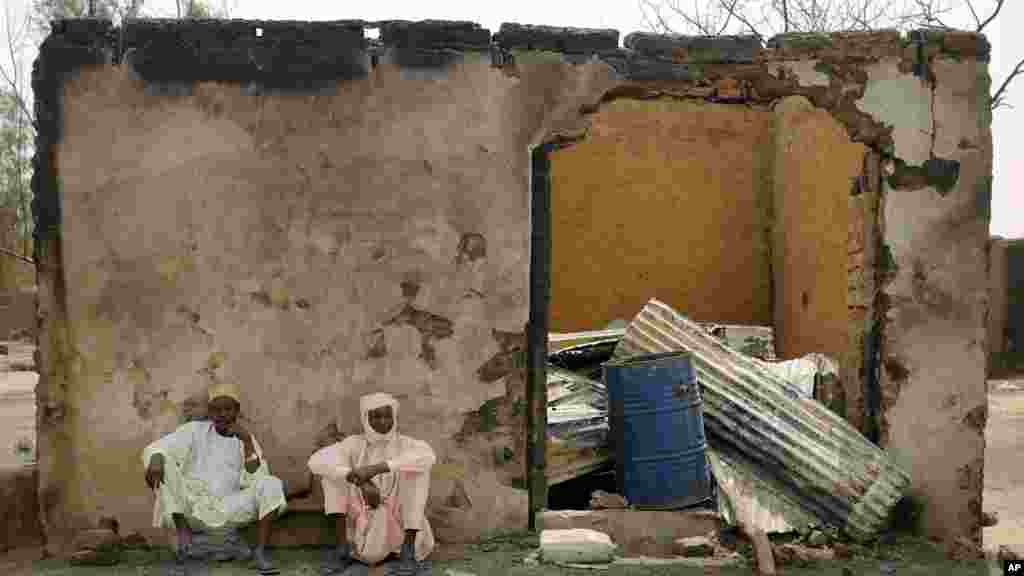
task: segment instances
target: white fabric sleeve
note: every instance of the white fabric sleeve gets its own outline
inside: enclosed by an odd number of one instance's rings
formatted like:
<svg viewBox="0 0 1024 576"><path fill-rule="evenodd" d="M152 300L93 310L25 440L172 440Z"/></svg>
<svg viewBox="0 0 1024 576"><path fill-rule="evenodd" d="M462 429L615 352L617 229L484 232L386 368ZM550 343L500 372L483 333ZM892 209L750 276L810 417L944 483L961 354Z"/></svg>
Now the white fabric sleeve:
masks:
<svg viewBox="0 0 1024 576"><path fill-rule="evenodd" d="M423 441L408 437L401 437L401 449L398 455L386 461L389 470L393 472L418 473L429 472L436 461L436 456L430 445Z"/></svg>
<svg viewBox="0 0 1024 576"><path fill-rule="evenodd" d="M194 433L198 422L189 422L178 427L175 431L160 438L146 447L143 451L142 458L144 467L148 467L153 454L162 454L166 460L171 460L180 466L188 460L194 440Z"/></svg>
<svg viewBox="0 0 1024 576"><path fill-rule="evenodd" d="M338 481L344 481L349 472L354 468L354 461L359 452L360 438L354 435L346 437L342 441L320 449L311 456L308 462L308 468L315 475Z"/></svg>
<svg viewBox="0 0 1024 576"><path fill-rule="evenodd" d="M256 484L254 483L261 477L270 475L269 466L264 457L259 443L253 436L252 440L254 451L259 458L260 464L255 472L249 473L246 467L245 451L244 444L240 443L240 448L242 455L242 463L240 479L240 485L243 489Z"/></svg>

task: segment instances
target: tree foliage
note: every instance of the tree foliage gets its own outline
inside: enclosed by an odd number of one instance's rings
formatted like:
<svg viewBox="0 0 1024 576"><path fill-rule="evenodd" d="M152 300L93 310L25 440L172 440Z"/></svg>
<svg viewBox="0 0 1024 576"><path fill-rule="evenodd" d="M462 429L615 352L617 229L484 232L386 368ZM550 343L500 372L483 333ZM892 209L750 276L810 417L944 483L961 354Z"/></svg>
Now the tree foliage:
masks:
<svg viewBox="0 0 1024 576"><path fill-rule="evenodd" d="M22 252L26 249L31 232L31 172L32 130L15 99L8 91L0 92L0 208L13 210L17 217L16 230Z"/></svg>

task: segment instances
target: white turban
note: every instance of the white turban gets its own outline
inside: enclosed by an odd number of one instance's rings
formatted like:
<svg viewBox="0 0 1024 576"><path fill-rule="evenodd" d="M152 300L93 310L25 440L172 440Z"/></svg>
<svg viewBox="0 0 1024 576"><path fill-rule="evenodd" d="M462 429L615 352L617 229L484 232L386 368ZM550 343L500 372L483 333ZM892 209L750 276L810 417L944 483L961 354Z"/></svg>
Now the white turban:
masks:
<svg viewBox="0 0 1024 576"><path fill-rule="evenodd" d="M390 444L397 436L397 422L398 402L393 396L383 393L375 393L364 396L360 398L360 405L361 419L366 437L370 444ZM385 406L390 406L392 410L393 420L393 424L390 430L385 434L380 434L371 427L369 421L369 412Z"/></svg>

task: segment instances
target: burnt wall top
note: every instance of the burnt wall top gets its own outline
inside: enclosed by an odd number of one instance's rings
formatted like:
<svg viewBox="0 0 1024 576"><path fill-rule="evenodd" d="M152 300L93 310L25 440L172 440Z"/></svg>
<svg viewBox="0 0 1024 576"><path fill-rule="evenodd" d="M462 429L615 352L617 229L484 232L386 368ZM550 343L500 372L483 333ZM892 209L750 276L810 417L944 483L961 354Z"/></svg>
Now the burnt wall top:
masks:
<svg viewBox="0 0 1024 576"><path fill-rule="evenodd" d="M755 36L692 36L635 32L624 37L624 50L619 48L620 33L613 29L595 29L503 23L495 35L475 22L435 20L415 21L390 20L386 21L348 20L307 22L298 21L141 19L130 21L118 30L108 21L88 19L55 21L53 27L54 33L76 38L72 42L87 43L89 38L118 32L121 52L148 47L168 50L174 44L183 58L188 59L199 51L217 61L231 60L230 52L247 57L253 50L264 51L269 48L322 61L359 46L366 48L371 43L364 35L364 29L381 29L380 44L406 50L539 50L575 54L605 54L619 52L621 57L632 56L683 63L740 63L778 59L818 58L824 56L876 57L899 53L911 44L925 46L931 55L942 53L987 60L992 49L984 35L962 31L914 30L903 36L897 29L861 32L791 33L778 35L765 41Z"/></svg>
<svg viewBox="0 0 1024 576"><path fill-rule="evenodd" d="M612 29L598 29L570 28L503 23L494 38L494 43L505 49L534 50L561 52L571 54L582 54L617 50L619 46L619 31Z"/></svg>
<svg viewBox="0 0 1024 576"><path fill-rule="evenodd" d="M458 59L458 52L490 50L494 66L506 66L511 50L539 50L566 53L570 62L597 56L629 80L659 82L693 81L701 78L704 63L745 63L784 59L862 60L894 55L920 63L940 54L988 61L991 46L983 35L960 31L917 30L905 36L894 30L816 34L783 34L762 43L761 38L746 36L706 37L633 33L624 38L625 48L619 48L618 30L551 27L504 23L496 35L476 23L461 21L395 21L340 20L336 21L186 20L136 19L115 27L110 21L95 19L69 19L52 22L52 32L41 45L32 75L38 125L33 186L37 238L55 232L60 222L60 208L51 147L60 140L61 115L60 94L62 83L83 67L125 62L147 82L159 86L188 86L201 81L233 82L261 89L307 92L328 88L336 81L364 77L383 49L393 52L393 61L402 66L444 66ZM781 92L763 84L758 91L765 99ZM380 40L371 42L364 33L366 29L380 29Z"/></svg>
<svg viewBox="0 0 1024 576"><path fill-rule="evenodd" d="M381 32L380 39L384 45L405 49L415 49L438 50L442 49L485 50L489 48L491 43L490 31L473 22L429 20L420 22L402 21L391 21L378 23Z"/></svg>
<svg viewBox="0 0 1024 576"><path fill-rule="evenodd" d="M160 83L189 83L197 81L217 81L249 83L280 89L314 89L339 79L358 77L366 73L363 24L359 22L304 22L217 20L180 21L172 20L133 20L122 26L121 53L126 56L133 69L146 81Z"/></svg>

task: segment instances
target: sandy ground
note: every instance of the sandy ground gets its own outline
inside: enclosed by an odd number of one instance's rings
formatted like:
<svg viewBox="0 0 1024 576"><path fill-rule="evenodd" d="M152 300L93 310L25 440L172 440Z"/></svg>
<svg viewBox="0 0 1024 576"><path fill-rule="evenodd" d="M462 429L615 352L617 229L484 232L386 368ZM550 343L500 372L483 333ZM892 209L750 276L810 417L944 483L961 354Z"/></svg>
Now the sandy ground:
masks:
<svg viewBox="0 0 1024 576"><path fill-rule="evenodd" d="M990 381L989 414L986 435L986 449L984 509L999 515L998 525L984 529L984 543L986 548L996 548L1001 545L1009 546L1020 554L1024 554L1024 379L1013 381Z"/></svg>
<svg viewBox="0 0 1024 576"><path fill-rule="evenodd" d="M0 467L20 466L34 457L35 441L35 387L39 376L32 371L34 347L30 343L22 342L0 341L0 346L7 346L7 354L0 354ZM31 448L31 452L19 451L18 446L27 442Z"/></svg>

